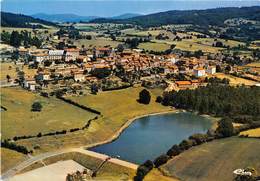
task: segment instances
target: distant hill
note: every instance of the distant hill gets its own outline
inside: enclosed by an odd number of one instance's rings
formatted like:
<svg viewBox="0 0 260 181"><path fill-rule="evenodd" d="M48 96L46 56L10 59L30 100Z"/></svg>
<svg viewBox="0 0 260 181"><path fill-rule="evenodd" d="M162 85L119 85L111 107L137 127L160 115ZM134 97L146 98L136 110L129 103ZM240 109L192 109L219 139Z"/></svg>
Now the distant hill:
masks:
<svg viewBox="0 0 260 181"><path fill-rule="evenodd" d="M56 24L54 23L43 20L37 18L33 18L33 17L21 14L17 14L5 12L1 12L1 26L4 27L13 27L30 28L34 27L37 28L42 28L45 26L43 25L50 26L56 26Z"/></svg>
<svg viewBox="0 0 260 181"><path fill-rule="evenodd" d="M39 18L47 21L56 22L78 22L83 21L87 22L94 19L98 18L100 17L94 16L81 16L73 14L49 14L40 13L36 14L30 15L35 18Z"/></svg>
<svg viewBox="0 0 260 181"><path fill-rule="evenodd" d="M221 8L202 10L176 10L145 15L126 19L111 19L101 18L92 20L89 22L96 23L127 23L134 24L147 27L153 26L157 26L171 24L186 24L203 25L207 26L208 25L212 25L223 26L225 20L233 18L239 18L237 17L244 18L254 20L260 20L260 6L254 6L252 7L245 7L237 8L233 7L227 8Z"/></svg>
<svg viewBox="0 0 260 181"><path fill-rule="evenodd" d="M37 13L39 14L35 14L31 15L32 17L42 19L47 21L56 22L81 22L79 21L87 22L96 19L100 18L102 17L94 16L81 16L73 14L53 14ZM126 19L131 18L142 15L140 14L128 13L117 16L111 17L108 19Z"/></svg>
<svg viewBox="0 0 260 181"><path fill-rule="evenodd" d="M112 17L111 19L126 19L133 18L138 16L142 16L142 14L132 13L127 13L125 14L124 14L117 16Z"/></svg>

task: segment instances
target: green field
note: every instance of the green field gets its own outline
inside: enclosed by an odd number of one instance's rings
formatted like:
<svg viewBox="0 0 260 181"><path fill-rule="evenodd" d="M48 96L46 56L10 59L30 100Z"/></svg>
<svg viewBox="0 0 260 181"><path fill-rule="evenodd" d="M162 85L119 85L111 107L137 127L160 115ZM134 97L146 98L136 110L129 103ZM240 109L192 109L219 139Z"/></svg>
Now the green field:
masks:
<svg viewBox="0 0 260 181"><path fill-rule="evenodd" d="M6 27L1 27L1 32L4 31L9 32L16 31L20 32L25 30L31 32L34 30L31 28L22 28ZM57 32L58 30L57 28L53 27L48 27L47 25L46 29L34 29L40 32L43 32L47 30L48 32L53 33Z"/></svg>
<svg viewBox="0 0 260 181"><path fill-rule="evenodd" d="M83 45L86 47L92 48L97 47L103 47L105 46L118 47L116 46L122 42L114 41L110 40L112 39L100 38L95 39L90 40L84 39L77 40L73 43L78 47L81 47Z"/></svg>
<svg viewBox="0 0 260 181"><path fill-rule="evenodd" d="M260 148L260 143L259 139L249 138L243 138L234 137L218 140L195 147L183 153L169 161L169 162L161 167L164 173L175 178L180 178L181 180L198 181L220 181L229 181L233 179L233 170L240 168L252 167L256 169L259 174L260 170L260 156L259 152Z"/></svg>
<svg viewBox="0 0 260 181"><path fill-rule="evenodd" d="M214 43L214 39L212 38L203 38L199 39L195 38L192 39L184 39L181 41L160 40L151 40L154 42L163 44L161 43L164 43L170 45L174 44L176 45L175 49L177 49L189 51L196 51L201 50L204 52L209 52L216 53L224 48L214 47L211 45ZM217 40L222 42L227 46L228 46L232 47L237 46L240 44L244 44L244 43L232 40L230 40L226 41L222 39L219 39Z"/></svg>
<svg viewBox="0 0 260 181"><path fill-rule="evenodd" d="M20 88L1 88L1 105L8 109L5 111L1 112L2 128L2 139L11 138L15 136L32 135L37 135L39 132L44 133L60 130L67 129L84 126L89 119L94 117L96 115L86 111L70 105L59 100L53 97L49 98L45 98L36 94L27 91ZM34 101L38 101L42 103L43 108L41 112L31 112L31 106Z"/></svg>
<svg viewBox="0 0 260 181"><path fill-rule="evenodd" d="M99 119L93 121L88 129L75 132L63 135L43 137L17 141L18 144L24 145L32 150L35 145L39 145L41 149L34 150L35 154L44 152L51 151L63 148L78 147L86 145L95 143L106 140L112 137L115 133L118 130L130 119L137 116L157 112L161 112L165 111L172 110L171 108L160 105L162 104L155 103L156 96L162 94L162 89L155 89L151 90L151 94L152 98L151 103L148 105L139 104L136 100L138 99L139 93L143 88L141 86L136 88L130 88L122 90L103 92L101 92L96 95L89 95L77 97L68 97L68 98L80 103L101 111L102 115ZM66 114L70 114L72 112L67 109L62 108L62 113ZM78 112L74 119L79 120L79 114ZM51 120L54 118L49 117L45 120ZM42 129L41 128L37 128L37 131ZM74 125L76 121L72 121ZM12 128L18 130L20 128ZM68 110L64 113L64 110ZM28 105L29 109L31 107Z"/></svg>
<svg viewBox="0 0 260 181"><path fill-rule="evenodd" d="M138 48L143 49L148 51L152 51L150 50L158 52L164 51L170 48L170 45L163 43L156 43L149 42L145 43L140 43L140 46L139 44Z"/></svg>

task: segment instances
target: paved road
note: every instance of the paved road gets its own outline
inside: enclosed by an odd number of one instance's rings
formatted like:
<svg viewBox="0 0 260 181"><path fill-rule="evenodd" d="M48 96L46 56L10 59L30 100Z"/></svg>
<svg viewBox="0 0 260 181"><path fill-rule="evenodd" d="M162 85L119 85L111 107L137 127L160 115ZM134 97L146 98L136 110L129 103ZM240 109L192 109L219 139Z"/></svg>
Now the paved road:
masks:
<svg viewBox="0 0 260 181"><path fill-rule="evenodd" d="M16 174L23 170L25 168L35 163L36 162L41 161L44 159L64 153L73 152L77 152L85 154L103 160L107 159L109 156L91 151L83 149L84 148L76 148L74 149L69 149L53 152L44 153L39 155L34 156L18 165L7 171L1 176L0 180L7 180L12 177ZM115 164L116 164L132 169L137 169L138 165L121 160L113 158L112 158L108 161Z"/></svg>

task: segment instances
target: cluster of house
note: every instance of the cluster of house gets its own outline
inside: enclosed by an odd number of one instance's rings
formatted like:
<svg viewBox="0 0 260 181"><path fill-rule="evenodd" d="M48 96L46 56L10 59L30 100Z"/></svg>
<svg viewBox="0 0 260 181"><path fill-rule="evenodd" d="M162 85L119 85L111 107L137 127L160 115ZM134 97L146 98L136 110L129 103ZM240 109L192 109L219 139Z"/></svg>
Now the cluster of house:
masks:
<svg viewBox="0 0 260 181"><path fill-rule="evenodd" d="M87 82L85 81L94 82L99 80L90 73L96 70L108 69L112 71L119 67L123 69L125 73L131 73L141 71L147 71L156 68L160 68L164 71L159 76L164 76L168 74L173 74L184 73L187 75L195 76L199 78L216 72L216 66L213 61L208 60L204 57L199 59L195 58L187 58L174 54L160 56L141 53L137 50L125 50L122 52L115 51L111 48L94 48L91 54L87 54L79 48L67 48L63 50L49 49L39 49L31 51L24 49L19 49L19 56L31 57L28 63L31 64L37 63L41 68L34 77L26 77L24 83L24 87L35 91L36 84L39 82L51 81L56 78L63 78L68 77L72 78L77 82ZM175 84L181 88L189 85L196 85L196 82L185 82L181 81ZM43 65L45 62L49 62L48 66Z"/></svg>

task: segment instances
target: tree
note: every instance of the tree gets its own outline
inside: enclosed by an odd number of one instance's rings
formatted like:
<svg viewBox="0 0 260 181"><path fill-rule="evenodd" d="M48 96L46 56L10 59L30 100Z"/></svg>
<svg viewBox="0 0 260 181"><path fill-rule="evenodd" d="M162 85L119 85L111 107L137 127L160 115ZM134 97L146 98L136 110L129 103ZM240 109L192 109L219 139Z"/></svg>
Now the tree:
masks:
<svg viewBox="0 0 260 181"><path fill-rule="evenodd" d="M34 102L32 105L31 111L36 112L40 112L42 108L42 106L40 102Z"/></svg>
<svg viewBox="0 0 260 181"><path fill-rule="evenodd" d="M225 119L221 119L218 124L218 126L216 130L217 134L221 137L228 137L233 135L234 133L234 128L232 122L230 118L223 118Z"/></svg>
<svg viewBox="0 0 260 181"><path fill-rule="evenodd" d="M157 168L162 165L166 163L169 159L170 157L167 155L163 154L161 155L157 158L154 160L154 164L156 168Z"/></svg>
<svg viewBox="0 0 260 181"><path fill-rule="evenodd" d="M181 150L178 145L174 144L176 145L173 145L171 149L168 150L167 155L172 157L173 156L179 155L181 152Z"/></svg>
<svg viewBox="0 0 260 181"><path fill-rule="evenodd" d="M19 71L18 74L18 78L20 83L22 83L24 80L24 75L25 75L23 71Z"/></svg>
<svg viewBox="0 0 260 181"><path fill-rule="evenodd" d="M149 104L151 99L151 97L150 92L145 89L143 89L139 94L139 100L138 101L143 104Z"/></svg>
<svg viewBox="0 0 260 181"><path fill-rule="evenodd" d="M98 90L98 88L97 84L92 84L91 87L91 93L93 94L97 94Z"/></svg>
<svg viewBox="0 0 260 181"><path fill-rule="evenodd" d="M117 47L118 52L123 52L124 50L124 46L121 44L120 43Z"/></svg>
<svg viewBox="0 0 260 181"><path fill-rule="evenodd" d="M9 76L11 75L6 75L7 82L10 82L11 77Z"/></svg>
<svg viewBox="0 0 260 181"><path fill-rule="evenodd" d="M21 44L21 39L20 35L18 31L13 31L11 34L10 41L10 45L14 46L15 47L19 47Z"/></svg>

